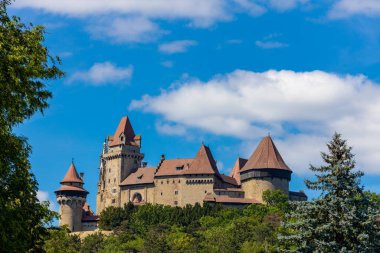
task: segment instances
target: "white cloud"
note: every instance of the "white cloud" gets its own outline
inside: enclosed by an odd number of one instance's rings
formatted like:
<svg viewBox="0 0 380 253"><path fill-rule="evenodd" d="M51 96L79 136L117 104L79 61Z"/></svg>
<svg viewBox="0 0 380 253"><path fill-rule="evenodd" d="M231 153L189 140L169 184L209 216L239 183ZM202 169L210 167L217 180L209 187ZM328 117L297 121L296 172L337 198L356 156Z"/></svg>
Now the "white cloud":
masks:
<svg viewBox="0 0 380 253"><path fill-rule="evenodd" d="M280 11L285 11L293 9L297 7L305 4L309 2L308 0L269 0L268 3L269 6L274 9Z"/></svg>
<svg viewBox="0 0 380 253"><path fill-rule="evenodd" d="M293 9L303 5L308 0L206 0L153 0L115 0L111 1L93 0L76 0L58 1L36 0L20 0L12 4L12 8L21 9L35 9L52 14L61 15L67 17L81 19L85 21L86 30L91 34L93 38L106 40L111 43L123 43L150 42L155 40L161 35L167 33L159 28L158 22L167 21L185 21L191 27L203 28L212 26L216 23L232 20L236 13L247 13L253 16L257 16L262 15L269 10L282 11Z"/></svg>
<svg viewBox="0 0 380 253"><path fill-rule="evenodd" d="M40 202L47 201L49 201L49 206L50 210L54 211L58 211L58 209L57 204L56 206L54 199L53 201L49 199L49 193L45 191L38 190L37 193L37 197Z"/></svg>
<svg viewBox="0 0 380 253"><path fill-rule="evenodd" d="M156 122L156 128L159 133L166 135L177 135L182 136L186 134L187 132L186 128L184 126L173 124L158 122Z"/></svg>
<svg viewBox="0 0 380 253"><path fill-rule="evenodd" d="M162 35L167 32L162 30L157 25L148 19L143 17L129 17L127 18L117 18L108 21L104 20L100 20L95 23L88 26L87 30L93 38L107 40L113 43L128 43L147 42L154 41Z"/></svg>
<svg viewBox="0 0 380 253"><path fill-rule="evenodd" d="M193 40L177 40L179 41L174 41L166 43L159 45L159 51L163 53L170 54L178 53L182 53L187 51L189 47L197 45L197 42Z"/></svg>
<svg viewBox="0 0 380 253"><path fill-rule="evenodd" d="M95 63L89 70L85 71L80 71L75 73L69 78L68 83L72 83L77 81L84 82L89 85L99 86L111 83L122 82L127 82L131 79L133 71L132 66L124 67L118 67L109 62L102 63Z"/></svg>
<svg viewBox="0 0 380 253"><path fill-rule="evenodd" d="M255 42L256 46L257 46L264 49L268 49L283 48L289 46L285 43L284 43L277 41L264 41L258 40Z"/></svg>
<svg viewBox="0 0 380 253"><path fill-rule="evenodd" d="M359 166L368 173L380 173L377 167L380 161L378 154L380 147L380 142L376 141L380 138L380 85L372 82L362 75L353 76L349 75L341 76L321 71L301 72L271 70L261 73L239 70L225 75L219 75L206 82L192 79L178 84L156 96L145 95L139 100L132 101L130 109L154 113L162 116L164 122L170 122L190 129L195 128L218 135L234 136L243 140L248 148L244 153L249 154L255 147L259 139L270 131L286 160L296 172L304 172L310 162L319 161L319 151L325 150L325 144L335 131L341 132L344 138L349 139L349 144L354 146L354 152L357 156Z"/></svg>
<svg viewBox="0 0 380 253"><path fill-rule="evenodd" d="M375 17L380 16L380 1L376 0L338 0L333 6L329 12L328 16L333 19L338 19L347 18L352 16L359 15L371 17Z"/></svg>

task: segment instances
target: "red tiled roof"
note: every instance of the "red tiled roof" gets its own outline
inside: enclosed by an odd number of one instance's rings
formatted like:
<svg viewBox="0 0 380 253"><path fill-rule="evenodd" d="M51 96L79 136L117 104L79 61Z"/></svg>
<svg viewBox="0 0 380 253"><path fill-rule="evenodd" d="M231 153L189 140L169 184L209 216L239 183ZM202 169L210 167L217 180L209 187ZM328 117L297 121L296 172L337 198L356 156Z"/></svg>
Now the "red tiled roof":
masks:
<svg viewBox="0 0 380 253"><path fill-rule="evenodd" d="M138 170L136 172L132 173L120 184L121 186L130 185L146 184L150 184L154 182L154 174L157 167L144 167L142 168L138 168Z"/></svg>
<svg viewBox="0 0 380 253"><path fill-rule="evenodd" d="M107 139L112 141L109 145L109 146L113 146L122 144L122 142L120 140L120 135L124 134L125 138L125 143L134 143L135 134L133 130L132 126L128 117L122 117L122 118L112 138L107 137L109 138Z"/></svg>
<svg viewBox="0 0 380 253"><path fill-rule="evenodd" d="M59 189L54 192L63 191L73 191L88 192L85 189L75 186L66 185L62 185Z"/></svg>
<svg viewBox="0 0 380 253"><path fill-rule="evenodd" d="M261 203L254 199L240 198L235 198L224 195L218 196L213 195L213 194L210 193L206 195L203 201L206 202L222 203L229 204L246 204Z"/></svg>
<svg viewBox="0 0 380 253"><path fill-rule="evenodd" d="M191 163L192 163L193 159L179 158L177 159L173 159L163 160L157 171L155 175L158 176L178 175L183 175L188 170Z"/></svg>
<svg viewBox="0 0 380 253"><path fill-rule="evenodd" d="M240 175L240 171L244 166L248 160L238 157L229 175L231 177L235 179L239 186L241 184Z"/></svg>
<svg viewBox="0 0 380 253"><path fill-rule="evenodd" d="M224 174L220 174L222 181L226 183L238 186L239 185L236 179L233 178L225 175Z"/></svg>
<svg viewBox="0 0 380 253"><path fill-rule="evenodd" d="M264 137L254 152L241 170L241 172L253 169L277 169L291 171L291 170L285 163L274 143L269 135Z"/></svg>
<svg viewBox="0 0 380 253"><path fill-rule="evenodd" d="M82 222L98 221L99 220L99 216L95 215L91 209L90 208L89 204L86 202L83 207L82 210L83 210L82 215Z"/></svg>
<svg viewBox="0 0 380 253"><path fill-rule="evenodd" d="M220 176L220 174L217 168L216 163L209 148L202 144L196 156L193 160L188 170L183 173L188 174L215 174L219 176Z"/></svg>
<svg viewBox="0 0 380 253"><path fill-rule="evenodd" d="M74 164L72 162L65 176L60 183L74 183L72 182L79 183L83 183L82 179L79 176L76 169Z"/></svg>

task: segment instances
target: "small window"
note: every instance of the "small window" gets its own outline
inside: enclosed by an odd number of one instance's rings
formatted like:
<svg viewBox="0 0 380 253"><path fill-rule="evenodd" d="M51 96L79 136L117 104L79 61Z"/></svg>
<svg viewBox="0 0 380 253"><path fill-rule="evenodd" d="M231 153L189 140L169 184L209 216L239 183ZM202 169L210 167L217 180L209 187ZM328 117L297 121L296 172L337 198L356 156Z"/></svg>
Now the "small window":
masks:
<svg viewBox="0 0 380 253"><path fill-rule="evenodd" d="M115 199L112 199L112 203L115 203L116 202Z"/></svg>
<svg viewBox="0 0 380 253"><path fill-rule="evenodd" d="M178 191L176 189L175 194L176 195L178 195Z"/></svg>
<svg viewBox="0 0 380 253"><path fill-rule="evenodd" d="M178 180L178 184L179 183L182 181Z"/></svg>
<svg viewBox="0 0 380 253"><path fill-rule="evenodd" d="M178 205L178 201L174 201L174 205Z"/></svg>
<svg viewBox="0 0 380 253"><path fill-rule="evenodd" d="M167 184L169 184L169 180L167 180Z"/></svg>
<svg viewBox="0 0 380 253"><path fill-rule="evenodd" d="M112 193L116 193L116 189L112 189Z"/></svg>
<svg viewBox="0 0 380 253"><path fill-rule="evenodd" d="M116 178L114 178L114 184L116 182Z"/></svg>
<svg viewBox="0 0 380 253"><path fill-rule="evenodd" d="M109 167L109 172L110 174L111 170Z"/></svg>
<svg viewBox="0 0 380 253"><path fill-rule="evenodd" d="M163 181L161 181L161 184L163 184Z"/></svg>
<svg viewBox="0 0 380 253"><path fill-rule="evenodd" d="M161 193L161 197L163 195L162 191Z"/></svg>
<svg viewBox="0 0 380 253"><path fill-rule="evenodd" d="M108 183L110 183L110 179L108 179Z"/></svg>
<svg viewBox="0 0 380 253"><path fill-rule="evenodd" d="M205 190L205 193L207 193L207 190Z"/></svg>
<svg viewBox="0 0 380 253"><path fill-rule="evenodd" d="M184 165L180 166L178 166L177 165L176 170L183 170L184 169Z"/></svg>

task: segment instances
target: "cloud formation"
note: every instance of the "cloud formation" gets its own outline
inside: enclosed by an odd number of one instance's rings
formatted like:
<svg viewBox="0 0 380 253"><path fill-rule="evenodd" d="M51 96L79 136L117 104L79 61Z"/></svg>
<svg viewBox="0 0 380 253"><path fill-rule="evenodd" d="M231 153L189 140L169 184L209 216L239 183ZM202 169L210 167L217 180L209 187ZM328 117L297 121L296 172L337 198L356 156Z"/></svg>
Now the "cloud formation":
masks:
<svg viewBox="0 0 380 253"><path fill-rule="evenodd" d="M341 19L348 18L352 16L359 16L376 17L380 16L380 1L376 0L338 0L333 6L329 12L328 16L333 19Z"/></svg>
<svg viewBox="0 0 380 253"><path fill-rule="evenodd" d="M232 20L236 13L247 13L253 16L260 16L270 10L279 11L287 11L298 7L308 2L307 0L265 0L261 1L243 0L159 0L152 1L148 0L115 0L111 1L91 0L77 0L57 1L35 0L23 0L14 2L11 8L22 9L37 9L52 14L85 20L87 24L86 29L92 36L93 38L106 40L112 43L131 43L150 42L157 39L161 35L167 33L162 30L158 24L164 21L185 21L188 26L199 28L209 27L219 22L224 22Z"/></svg>
<svg viewBox="0 0 380 253"><path fill-rule="evenodd" d="M50 210L54 211L58 211L58 207L56 206L55 201L51 201L49 198L49 193L47 191L43 191L39 190L37 193L37 199L41 202L45 201L49 201L49 206Z"/></svg>
<svg viewBox="0 0 380 253"><path fill-rule="evenodd" d="M231 136L242 139L249 148L245 150L245 154L249 155L257 144L257 141L269 132L275 137L276 141L295 171L304 172L309 162L319 160L319 151L326 149L324 145L335 131L341 132L345 138L349 138L349 142L353 147L362 168L368 173L380 173L377 167L380 161L376 151L380 150L380 143L376 140L380 139L380 86L361 75L352 76L348 75L342 76L321 71L301 72L272 70L260 73L241 70L237 70L225 75L219 75L206 82L191 80L178 84L156 96L145 95L139 100L131 101L130 110L140 110L161 115L164 123L184 126L189 132L192 128L218 135Z"/></svg>
<svg viewBox="0 0 380 253"><path fill-rule="evenodd" d="M88 25L86 29L90 34L94 38L102 40L106 40L116 44L125 43L134 43L147 42L154 41L162 35L166 33L157 25L150 20L146 18L142 17L128 17L126 18L117 18L106 21L107 20L97 20L94 24Z"/></svg>
<svg viewBox="0 0 380 253"><path fill-rule="evenodd" d="M193 40L177 40L179 41L174 41L166 43L159 45L159 51L166 54L182 53L187 51L189 47L197 45L197 42Z"/></svg>
<svg viewBox="0 0 380 253"><path fill-rule="evenodd" d="M89 70L85 71L80 71L73 74L68 80L69 83L78 82L84 82L89 85L100 86L107 84L111 84L123 82L126 83L131 79L133 72L132 66L124 67L118 67L114 65L110 62L105 62L103 63L95 63Z"/></svg>

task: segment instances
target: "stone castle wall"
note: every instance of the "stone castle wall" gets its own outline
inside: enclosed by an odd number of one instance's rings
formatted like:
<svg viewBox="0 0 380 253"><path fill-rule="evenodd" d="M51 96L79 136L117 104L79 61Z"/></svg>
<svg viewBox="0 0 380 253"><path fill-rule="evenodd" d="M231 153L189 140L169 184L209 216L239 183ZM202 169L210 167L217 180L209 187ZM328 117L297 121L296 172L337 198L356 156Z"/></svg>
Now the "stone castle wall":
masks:
<svg viewBox="0 0 380 253"><path fill-rule="evenodd" d="M76 231L81 231L82 229L82 225L81 227L82 221L82 209L85 203L86 199L82 197L76 197L72 196L68 197L64 196L58 196L57 199L58 203L60 206L60 226L67 225L69 229L73 232Z"/></svg>
<svg viewBox="0 0 380 253"><path fill-rule="evenodd" d="M241 185L245 193L245 198L254 199L262 203L263 202L262 195L264 191L269 190L273 190L278 189L282 190L285 194L289 195L289 182L287 179L281 178L269 177L265 177L263 178L252 178L242 182Z"/></svg>

